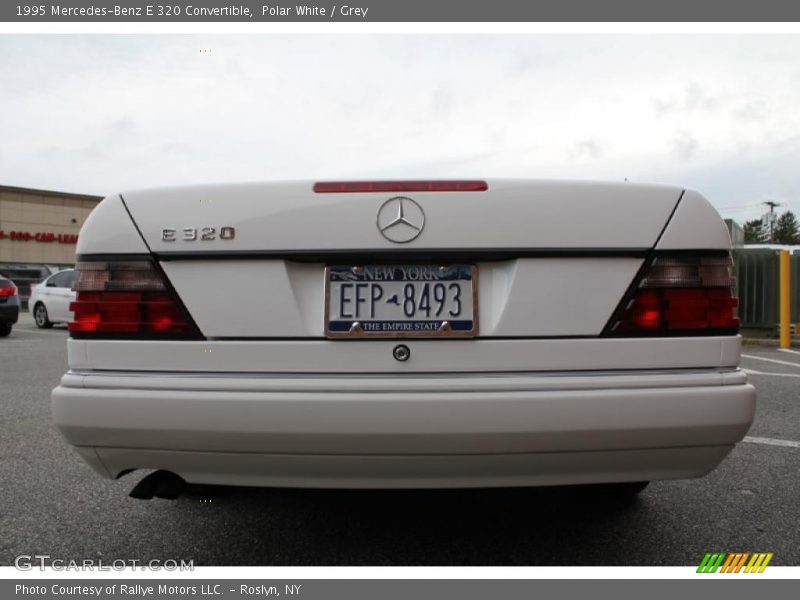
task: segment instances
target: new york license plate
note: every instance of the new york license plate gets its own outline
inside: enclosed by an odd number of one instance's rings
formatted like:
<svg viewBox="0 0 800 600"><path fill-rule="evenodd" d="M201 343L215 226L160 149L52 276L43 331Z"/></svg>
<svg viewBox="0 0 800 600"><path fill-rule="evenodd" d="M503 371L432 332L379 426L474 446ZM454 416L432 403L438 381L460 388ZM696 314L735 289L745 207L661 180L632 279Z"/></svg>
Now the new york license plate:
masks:
<svg viewBox="0 0 800 600"><path fill-rule="evenodd" d="M327 337L471 337L477 335L478 327L477 298L477 268L473 265L456 265L400 264L396 265L337 265L327 267L325 275L325 324Z"/></svg>

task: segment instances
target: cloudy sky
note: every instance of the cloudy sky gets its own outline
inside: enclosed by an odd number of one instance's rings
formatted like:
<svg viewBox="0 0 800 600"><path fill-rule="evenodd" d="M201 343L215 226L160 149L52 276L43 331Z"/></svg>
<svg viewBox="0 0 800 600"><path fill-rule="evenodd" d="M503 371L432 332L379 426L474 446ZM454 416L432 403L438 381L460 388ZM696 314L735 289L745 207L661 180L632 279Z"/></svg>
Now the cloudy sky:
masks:
<svg viewBox="0 0 800 600"><path fill-rule="evenodd" d="M782 35L263 35L249 36L201 35L60 35L36 36L0 35L0 184L100 194L138 187L201 182L308 178L475 177L495 176L650 181L694 187L706 195L724 215L742 220L759 216L768 198L800 213L800 36Z"/></svg>

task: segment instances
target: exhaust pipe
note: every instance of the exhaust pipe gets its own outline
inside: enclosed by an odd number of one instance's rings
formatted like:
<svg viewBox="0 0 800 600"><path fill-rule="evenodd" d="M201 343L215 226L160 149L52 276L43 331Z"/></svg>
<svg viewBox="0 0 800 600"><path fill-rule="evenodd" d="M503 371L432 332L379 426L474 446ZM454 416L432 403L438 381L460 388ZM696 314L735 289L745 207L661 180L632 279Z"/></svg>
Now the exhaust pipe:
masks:
<svg viewBox="0 0 800 600"><path fill-rule="evenodd" d="M163 499L176 499L183 492L187 485L185 481L178 475L169 471L159 470L146 476L134 487L129 496L136 499L149 500L155 497Z"/></svg>

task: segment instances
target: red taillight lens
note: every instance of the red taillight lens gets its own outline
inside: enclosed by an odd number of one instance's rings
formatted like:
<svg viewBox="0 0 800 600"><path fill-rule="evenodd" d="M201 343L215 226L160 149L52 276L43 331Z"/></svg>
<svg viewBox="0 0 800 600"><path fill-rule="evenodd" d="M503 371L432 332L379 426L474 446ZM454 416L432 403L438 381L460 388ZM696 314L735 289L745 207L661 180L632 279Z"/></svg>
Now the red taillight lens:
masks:
<svg viewBox="0 0 800 600"><path fill-rule="evenodd" d="M730 272L732 261L731 256L673 255L662 255L655 258L650 264L633 292L626 297L607 330L608 335L621 336L652 335L656 336L734 334L738 332L740 322L736 314L738 300L735 295L735 281Z"/></svg>
<svg viewBox="0 0 800 600"><path fill-rule="evenodd" d="M202 337L189 315L154 264L149 261L80 262L75 266L79 274L73 288L77 293L76 300L69 306L75 318L68 326L74 337L110 337L132 339L147 337L162 337L172 339L198 339Z"/></svg>
<svg viewBox="0 0 800 600"><path fill-rule="evenodd" d="M314 184L313 191L317 193L358 193L381 192L461 192L488 191L488 185L486 181L470 180L442 180L438 181L369 181L337 182L318 182Z"/></svg>
<svg viewBox="0 0 800 600"><path fill-rule="evenodd" d="M15 284L9 281L4 283L0 284L0 297L11 297L17 294L18 290Z"/></svg>

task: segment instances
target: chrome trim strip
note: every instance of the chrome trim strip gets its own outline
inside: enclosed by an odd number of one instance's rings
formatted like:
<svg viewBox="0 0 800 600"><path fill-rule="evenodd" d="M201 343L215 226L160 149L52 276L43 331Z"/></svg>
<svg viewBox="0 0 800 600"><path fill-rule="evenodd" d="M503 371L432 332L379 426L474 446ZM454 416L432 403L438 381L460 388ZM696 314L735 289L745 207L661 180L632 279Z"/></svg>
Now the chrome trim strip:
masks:
<svg viewBox="0 0 800 600"><path fill-rule="evenodd" d="M392 261L397 262L429 261L440 262L475 262L521 258L563 257L569 258L582 257L622 257L645 258L652 249L648 247L630 248L609 247L599 248L578 248L574 247L554 248L519 247L453 248L449 249L435 248L404 248L396 247L389 250L369 248L327 249L244 250L162 251L153 252L152 256L158 260L228 260L251 259L279 259L306 262L328 263L335 261L341 263L360 263L366 260L374 262ZM117 256L112 254L77 255L78 260L101 260Z"/></svg>
<svg viewBox="0 0 800 600"><path fill-rule="evenodd" d="M218 378L245 379L360 379L364 380L377 379L450 379L459 380L473 378L502 378L512 376L527 376L533 378L634 376L673 375L704 375L745 373L738 367L715 367L711 368L694 368L588 371L543 371L461 372L379 373L354 373L294 372L272 373L242 372L187 372L165 371L132 371L81 369L69 369L66 375L100 377L167 377L197 379Z"/></svg>

